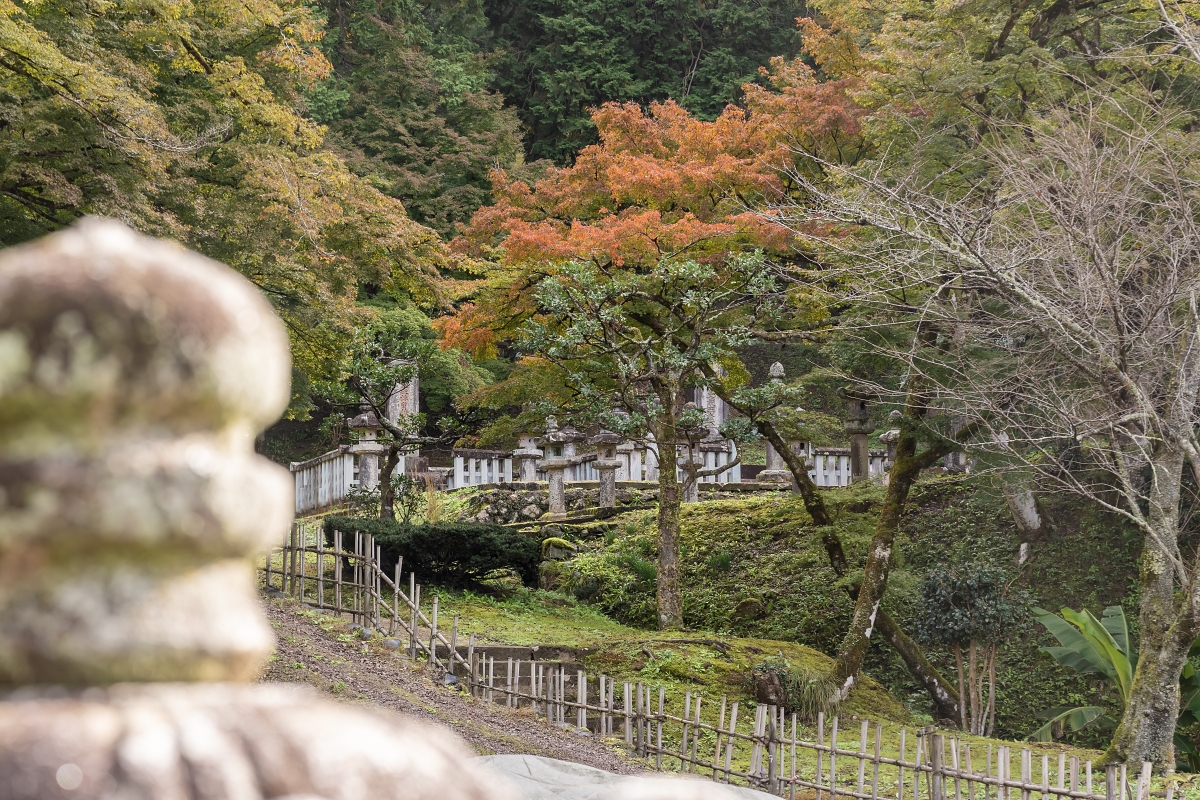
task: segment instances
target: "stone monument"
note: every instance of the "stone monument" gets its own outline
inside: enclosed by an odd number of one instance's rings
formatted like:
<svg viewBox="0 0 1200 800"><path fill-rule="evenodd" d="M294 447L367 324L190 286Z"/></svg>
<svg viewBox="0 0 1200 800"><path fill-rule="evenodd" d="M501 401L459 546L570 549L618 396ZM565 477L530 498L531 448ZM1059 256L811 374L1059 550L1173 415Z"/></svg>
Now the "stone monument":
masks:
<svg viewBox="0 0 1200 800"><path fill-rule="evenodd" d="M395 798L439 800L509 797L505 789L470 763L468 751L448 735L415 721L357 710L296 687L241 685L257 675L274 645L259 603L250 557L282 541L292 516L292 481L287 471L252 453L254 435L277 418L288 402L290 369L286 331L260 292L236 272L177 246L140 237L116 222L86 219L67 230L0 253L0 727L0 798L153 798Z"/></svg>
<svg viewBox="0 0 1200 800"><path fill-rule="evenodd" d="M559 429L556 418L548 415L545 433L539 443L544 447L546 455L541 464L541 470L547 474L549 502L548 519L560 519L566 516L565 495L565 470L577 463L576 454L576 443L586 437L572 428Z"/></svg>
<svg viewBox="0 0 1200 800"><path fill-rule="evenodd" d="M529 434L521 434L518 443L518 447L512 452L512 459L516 464L518 476L517 480L526 483L532 483L536 481L537 463L544 455L543 451L538 449L536 438Z"/></svg>
<svg viewBox="0 0 1200 800"><path fill-rule="evenodd" d="M844 431L850 436L851 482L855 483L869 479L869 458L868 437L875 429L870 421L868 397L849 388L840 388L837 394L847 400L848 408L848 417L843 424Z"/></svg>
<svg viewBox="0 0 1200 800"><path fill-rule="evenodd" d="M766 442L766 462L765 469L758 474L757 480L764 483L786 485L790 485L793 479L791 472L788 468L785 458L777 452L770 442ZM782 384L784 377L784 368L780 362L774 362L769 369L770 383L775 384Z"/></svg>
<svg viewBox="0 0 1200 800"><path fill-rule="evenodd" d="M593 463L594 468L600 473L599 486L599 498L598 505L602 508L616 508L616 471L623 465L617 454L617 447L622 441L622 437L618 434L603 429L588 441L597 447L597 458Z"/></svg>
<svg viewBox="0 0 1200 800"><path fill-rule="evenodd" d="M349 447L349 452L358 456L358 486L365 490L372 490L378 486L380 477L380 458L386 454L387 448L380 440L380 436L384 429L373 411L363 403L357 415L348 422L347 428L358 432L359 438L357 442Z"/></svg>

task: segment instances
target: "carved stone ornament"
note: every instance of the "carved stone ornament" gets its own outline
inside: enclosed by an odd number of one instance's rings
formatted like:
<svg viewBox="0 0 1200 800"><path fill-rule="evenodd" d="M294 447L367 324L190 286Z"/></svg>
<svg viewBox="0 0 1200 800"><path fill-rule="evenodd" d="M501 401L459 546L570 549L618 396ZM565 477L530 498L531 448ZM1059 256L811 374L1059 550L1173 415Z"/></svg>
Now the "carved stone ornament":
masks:
<svg viewBox="0 0 1200 800"><path fill-rule="evenodd" d="M115 222L88 218L68 229L0 254L0 798L277 798L510 798L508 791L471 764L466 749L447 734L407 719L363 712L295 687L237 685L255 677L274 645L259 604L250 557L282 540L291 519L293 485L287 471L252 453L254 436L277 418L288 402L290 366L286 332L262 294L237 272L177 246L142 237Z"/></svg>

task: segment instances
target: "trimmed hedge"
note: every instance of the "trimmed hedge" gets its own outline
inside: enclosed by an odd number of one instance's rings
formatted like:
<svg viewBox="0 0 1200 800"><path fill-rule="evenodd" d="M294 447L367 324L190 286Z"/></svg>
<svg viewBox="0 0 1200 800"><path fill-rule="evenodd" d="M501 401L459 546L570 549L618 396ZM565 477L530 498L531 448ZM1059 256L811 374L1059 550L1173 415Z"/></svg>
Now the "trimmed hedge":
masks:
<svg viewBox="0 0 1200 800"><path fill-rule="evenodd" d="M541 543L539 539L496 525L477 523L445 523L410 525L373 518L330 516L323 523L329 541L334 530L341 530L344 535L357 531L372 535L382 550L383 564L392 565L403 556L403 570L416 572L419 581L449 588L479 588L484 577L496 570L512 568L526 585L536 585L538 565L541 560Z"/></svg>

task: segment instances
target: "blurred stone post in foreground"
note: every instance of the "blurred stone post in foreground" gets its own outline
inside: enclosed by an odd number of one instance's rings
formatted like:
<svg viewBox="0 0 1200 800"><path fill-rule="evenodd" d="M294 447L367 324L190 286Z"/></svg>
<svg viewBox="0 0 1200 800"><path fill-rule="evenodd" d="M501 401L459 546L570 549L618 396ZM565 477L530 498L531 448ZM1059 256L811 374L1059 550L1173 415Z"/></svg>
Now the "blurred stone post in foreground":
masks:
<svg viewBox="0 0 1200 800"><path fill-rule="evenodd" d="M0 252L0 693L0 798L268 798L289 796L450 800L510 796L469 762L469 753L451 737L417 722L352 709L295 687L241 685L257 675L274 644L258 602L251 558L283 539L292 516L292 484L287 471L253 454L253 437L280 415L288 402L289 354L284 328L260 292L238 273L194 253L138 235L115 222L87 219L62 232Z"/></svg>

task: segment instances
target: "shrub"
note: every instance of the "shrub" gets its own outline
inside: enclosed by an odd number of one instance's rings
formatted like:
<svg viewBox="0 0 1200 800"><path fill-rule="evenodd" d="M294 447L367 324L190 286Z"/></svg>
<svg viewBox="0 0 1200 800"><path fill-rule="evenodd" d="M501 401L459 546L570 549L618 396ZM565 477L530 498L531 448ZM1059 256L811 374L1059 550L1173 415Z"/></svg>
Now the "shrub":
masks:
<svg viewBox="0 0 1200 800"><path fill-rule="evenodd" d="M382 550L383 564L393 564L403 556L405 570L415 572L422 581L449 588L483 588L485 577L499 570L513 570L525 585L535 585L540 557L540 541L502 526L477 523L447 523L412 525L376 519L345 517L327 517L325 521L326 534L338 529L346 533L358 531L372 535Z"/></svg>
<svg viewBox="0 0 1200 800"><path fill-rule="evenodd" d="M810 722L815 721L819 713L836 714L840 701L839 683L829 673L793 665L781 656L773 656L766 659L753 667L746 678L746 688L751 691L759 702L782 706L790 712L795 712L803 721Z"/></svg>

